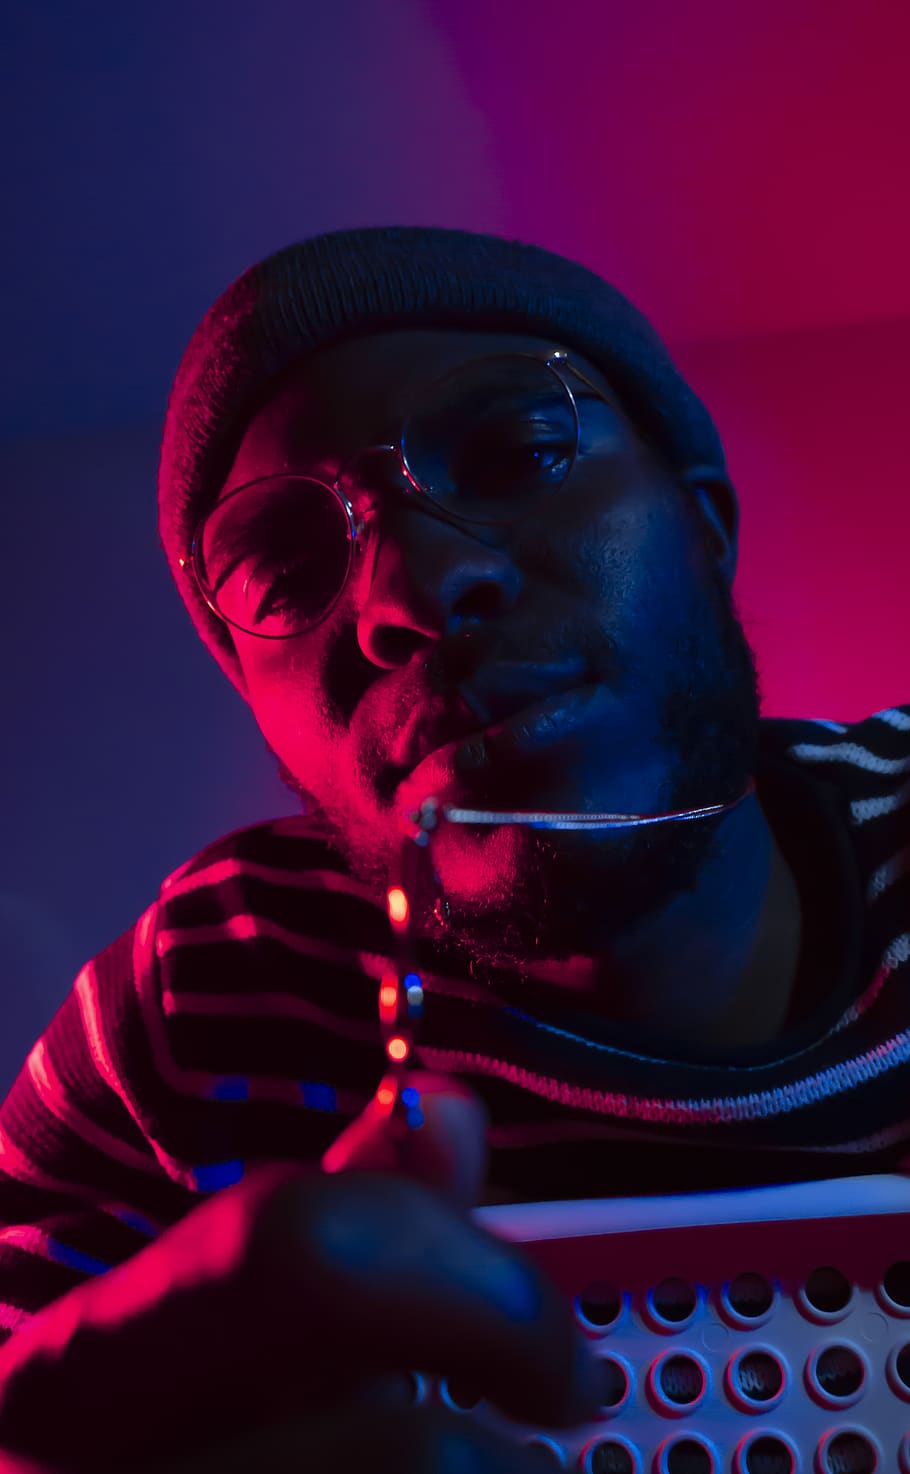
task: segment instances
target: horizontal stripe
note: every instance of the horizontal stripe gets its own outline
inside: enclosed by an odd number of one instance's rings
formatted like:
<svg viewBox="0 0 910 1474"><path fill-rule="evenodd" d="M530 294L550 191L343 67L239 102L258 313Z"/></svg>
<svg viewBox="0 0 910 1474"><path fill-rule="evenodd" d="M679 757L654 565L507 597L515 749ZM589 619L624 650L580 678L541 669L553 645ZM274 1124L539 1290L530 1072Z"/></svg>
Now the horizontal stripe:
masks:
<svg viewBox="0 0 910 1474"><path fill-rule="evenodd" d="M140 1249L209 1193L239 1182L253 1161L294 1160L311 1165L369 1101L383 1072L376 987L395 965L384 912L318 828L299 816L254 826L219 839L174 871L132 929L79 972L68 1003L32 1050L0 1113L0 1334L9 1335L42 1302ZM458 950L420 939L421 975L434 1035L416 1040L414 1063L467 1079L489 1108L489 1148L503 1193L512 1181L546 1196L541 1170L566 1193L611 1190L610 1162L622 1159L625 1190L647 1163L678 1163L666 1179L683 1184L693 1162L718 1160L718 1172L762 1180L831 1165L910 1161L906 1082L910 1044L910 706L886 708L860 723L780 719L762 724L762 740L780 759L838 789L865 901L864 969L834 1026L790 1058L710 1073L705 1068L628 1053L524 1013L461 960ZM606 1085L587 1085L596 1069ZM673 1089L660 1088L671 1069Z"/></svg>
<svg viewBox="0 0 910 1474"><path fill-rule="evenodd" d="M363 952L339 943L324 942L312 937L298 935L267 917L248 915L230 917L216 925L196 928L164 929L156 936L155 947L158 960L164 960L173 952L219 945L228 942L244 942L266 937L277 942L289 950L312 960L347 966L378 981L390 968L390 959L385 956Z"/></svg>
<svg viewBox="0 0 910 1474"><path fill-rule="evenodd" d="M27 1057L26 1074L42 1106L77 1136L103 1154L136 1170L154 1176L157 1172L154 1158L120 1141L109 1132L92 1121L69 1099L49 1058L44 1040L39 1039Z"/></svg>
<svg viewBox="0 0 910 1474"><path fill-rule="evenodd" d="M652 1097L637 1097L577 1087L566 1081L541 1075L510 1063L476 1054L417 1046L416 1055L429 1068L460 1074L467 1072L494 1075L566 1107L640 1121L723 1125L758 1120L785 1114L835 1096L907 1063L910 1058L910 1030L845 1063L805 1077L792 1085L758 1092L699 1100Z"/></svg>
<svg viewBox="0 0 910 1474"><path fill-rule="evenodd" d="M91 1057L101 1076L112 1090L122 1101L139 1126L143 1127L143 1114L140 1106L126 1082L117 1072L105 1034L103 1015L94 968L90 963L81 972L76 980L75 989ZM192 1184L191 1169L168 1153L152 1138L148 1139L159 1162L176 1181L188 1186Z"/></svg>
<svg viewBox="0 0 910 1474"><path fill-rule="evenodd" d="M57 1240L54 1236L34 1226L13 1226L0 1230L0 1246L14 1247L22 1251L66 1266L86 1275L99 1275L109 1271L110 1265Z"/></svg>
<svg viewBox="0 0 910 1474"><path fill-rule="evenodd" d="M254 862L241 855L203 866L178 879L170 878L163 883L162 892L169 902L182 895L195 893L202 888L220 887L227 881L242 877L258 879L275 886L293 888L314 892L336 892L357 897L375 905L375 897L366 885L349 876L330 869L295 870L287 867L271 866Z"/></svg>
<svg viewBox="0 0 910 1474"><path fill-rule="evenodd" d="M66 1164L65 1159L60 1159L60 1174L52 1174L38 1165L26 1152L15 1144L0 1120L0 1168L6 1176L31 1187L64 1197L84 1211L87 1204L93 1213L109 1214L126 1222L125 1216L133 1211L130 1205L111 1200L109 1188L75 1181L65 1176L62 1171ZM4 1185L0 1176L0 1211L3 1203Z"/></svg>
<svg viewBox="0 0 910 1474"><path fill-rule="evenodd" d="M164 989L162 999L165 1014L170 1017L185 1015L231 1018L262 1018L295 1019L312 1023L340 1038L347 1038L369 1043L375 1043L377 1031L375 1023L365 1021L352 1021L331 1013L310 1003L305 999L284 994L267 993L239 996L222 994L210 995L175 993Z"/></svg>
<svg viewBox="0 0 910 1474"><path fill-rule="evenodd" d="M888 860L874 871L867 885L866 893L868 902L873 903L891 886L910 873L910 845L900 850Z"/></svg>
<svg viewBox="0 0 910 1474"><path fill-rule="evenodd" d="M888 708L874 714L874 719L888 724L898 731L910 733L910 711L905 711L898 708Z"/></svg>
<svg viewBox="0 0 910 1474"><path fill-rule="evenodd" d="M822 763L840 762L849 764L866 772L889 776L910 771L910 756L900 759L888 759L873 753L866 747L853 743L844 743L826 747L809 744L797 744L791 750L793 756L799 759Z"/></svg>

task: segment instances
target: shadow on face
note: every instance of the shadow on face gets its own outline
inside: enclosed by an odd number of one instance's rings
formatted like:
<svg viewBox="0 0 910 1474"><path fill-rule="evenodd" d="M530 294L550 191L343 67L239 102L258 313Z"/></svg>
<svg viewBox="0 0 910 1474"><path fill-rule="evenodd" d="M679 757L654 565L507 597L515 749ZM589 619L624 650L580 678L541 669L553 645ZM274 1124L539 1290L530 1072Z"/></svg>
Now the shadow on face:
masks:
<svg viewBox="0 0 910 1474"><path fill-rule="evenodd" d="M729 801L745 786L757 749L759 695L755 662L735 611L727 574L735 559L735 514L707 488L699 496L686 493L630 422L605 377L578 353L569 357L598 390L579 401L580 451L568 479L532 515L509 527L457 527L423 514L395 456L367 457L346 491L361 499L370 532L341 597L320 624L290 639L268 640L234 630L253 713L290 786L319 808L357 874L381 892L397 857L399 807L426 788L441 799L476 807L648 813ZM521 335L410 328L336 343L311 356L286 376L248 425L221 495L263 477L289 473L332 482L365 448L396 443L414 403L440 376L492 354L548 355L560 344ZM467 937L505 937L504 917L519 949L562 895L565 915L582 913L593 888L609 882L624 926L694 884L718 826L703 822L594 835L449 829L439 848L440 874ZM419 711L444 718L466 688L495 689L497 673L518 663L542 674L569 666L597 693L596 718L579 730L525 746L480 742L482 761L466 773L444 739L414 770L401 774L394 759L397 741ZM546 946L565 945L555 919Z"/></svg>

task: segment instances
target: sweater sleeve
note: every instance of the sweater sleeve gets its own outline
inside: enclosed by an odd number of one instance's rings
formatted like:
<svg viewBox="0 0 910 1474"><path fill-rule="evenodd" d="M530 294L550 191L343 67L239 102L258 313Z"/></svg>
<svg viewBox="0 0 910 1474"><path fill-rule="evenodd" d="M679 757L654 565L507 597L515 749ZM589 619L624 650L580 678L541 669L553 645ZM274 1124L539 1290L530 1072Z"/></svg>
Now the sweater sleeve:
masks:
<svg viewBox="0 0 910 1474"><path fill-rule="evenodd" d="M156 906L80 972L64 1002L30 1052L0 1110L0 1346L45 1307L85 1281L127 1260L200 1201L190 1175L162 1146L154 1115L162 1093L154 1053L155 1028L149 1029L149 1010L160 1014L153 937Z"/></svg>

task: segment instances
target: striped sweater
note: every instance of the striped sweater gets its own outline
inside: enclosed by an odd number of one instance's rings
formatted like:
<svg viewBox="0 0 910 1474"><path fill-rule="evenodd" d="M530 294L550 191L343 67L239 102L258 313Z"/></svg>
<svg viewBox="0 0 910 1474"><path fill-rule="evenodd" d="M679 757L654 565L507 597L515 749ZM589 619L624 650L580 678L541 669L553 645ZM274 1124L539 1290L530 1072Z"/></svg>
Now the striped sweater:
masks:
<svg viewBox="0 0 910 1474"><path fill-rule="evenodd" d="M0 1111L0 1342L70 1288L122 1262L211 1193L268 1159L316 1162L346 1123L366 1105L383 1071L376 983L393 964L392 934L384 908L358 883L315 820L302 815L250 827L219 839L167 878L141 918L80 972L69 994L26 1060ZM425 940L419 959L427 997L415 1064L464 1076L485 1101L491 1120L489 1202L697 1190L897 1170L910 1149L910 705L881 711L859 723L763 718L756 779L760 800L798 881L803 907L803 939L793 1006L779 1039L716 1063L668 1061L633 1050L619 1030L548 991L537 995L495 968L475 977L450 942Z"/></svg>

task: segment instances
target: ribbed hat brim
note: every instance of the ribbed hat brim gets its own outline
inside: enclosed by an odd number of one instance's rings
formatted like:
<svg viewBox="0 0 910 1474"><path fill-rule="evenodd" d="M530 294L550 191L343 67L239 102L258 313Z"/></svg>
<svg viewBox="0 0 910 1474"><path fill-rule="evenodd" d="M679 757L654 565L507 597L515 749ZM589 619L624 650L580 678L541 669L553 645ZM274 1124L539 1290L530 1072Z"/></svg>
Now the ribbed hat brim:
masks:
<svg viewBox="0 0 910 1474"><path fill-rule="evenodd" d="M219 297L193 334L180 363L168 403L159 468L159 532L172 574L198 633L242 696L247 692L227 627L210 612L184 560L201 514L214 499L234 457L249 416L273 380L314 349L343 337L411 326L509 331L547 337L583 354L606 374L630 419L678 473L701 480L729 480L722 443L708 411L677 370L657 332L621 292L584 267L534 245L458 230L416 227L379 227L328 233L285 248L250 268Z"/></svg>

